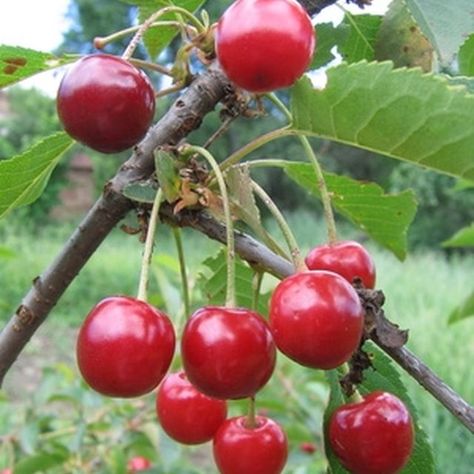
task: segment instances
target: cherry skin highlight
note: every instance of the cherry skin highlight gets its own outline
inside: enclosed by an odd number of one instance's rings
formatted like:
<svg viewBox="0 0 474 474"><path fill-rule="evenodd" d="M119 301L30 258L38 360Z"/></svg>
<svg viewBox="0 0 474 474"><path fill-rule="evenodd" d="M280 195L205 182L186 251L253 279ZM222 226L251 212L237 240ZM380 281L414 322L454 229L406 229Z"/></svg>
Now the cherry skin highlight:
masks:
<svg viewBox="0 0 474 474"><path fill-rule="evenodd" d="M371 256L363 246L357 242L353 241L342 241L337 243L318 246L312 249L306 257L305 262L310 270L326 270L334 272L344 277L348 282L352 284L355 278L360 278L365 288L373 289L375 285L376 275L375 265Z"/></svg>
<svg viewBox="0 0 474 474"><path fill-rule="evenodd" d="M402 401L395 396L386 392L377 391L365 396L362 402L351 403L339 407L331 417L329 425L329 438L332 449L343 465L353 474L396 474L407 464L412 451L414 439L413 425L410 413Z"/></svg>
<svg viewBox="0 0 474 474"><path fill-rule="evenodd" d="M304 366L321 369L332 369L347 361L358 347L362 334L364 319L364 312L356 291L344 278L332 272L322 271L308 271L291 275L278 284L272 296L270 304L270 326L278 349L290 358Z"/></svg>
<svg viewBox="0 0 474 474"><path fill-rule="evenodd" d="M216 464L221 474L278 474L282 472L286 463L288 453L287 438L281 427L274 421L266 417L256 416L256 427L252 428L246 426L247 417L238 417L227 420L219 429L213 441L213 453Z"/></svg>
<svg viewBox="0 0 474 474"><path fill-rule="evenodd" d="M290 86L302 75L310 63L315 45L315 32L310 18L302 6L294 0L237 0L225 11L218 23L216 35L216 49L217 57L225 73L236 85L250 92L263 93Z"/></svg>
<svg viewBox="0 0 474 474"><path fill-rule="evenodd" d="M151 391L159 384L170 366L175 347L175 335L171 322L165 314L147 303L130 297L114 296L102 300L91 310L80 329L76 349L78 365L82 375L91 388L102 394L115 397L133 397L142 395Z"/></svg>
<svg viewBox="0 0 474 474"><path fill-rule="evenodd" d="M217 306L207 306L196 311L188 321L184 329L181 344L181 351L184 369L189 380L199 391L211 397L222 399L238 399L252 396L266 384L273 372L276 359L276 350L271 333L265 320L255 312L245 308L229 308Z"/></svg>
<svg viewBox="0 0 474 474"><path fill-rule="evenodd" d="M226 418L227 414L227 405L225 401L211 398L198 391L189 381L183 372L167 374L159 388L156 400L156 409L159 421L165 432L173 439L183 444L191 445L204 443L211 440Z"/></svg>
<svg viewBox="0 0 474 474"><path fill-rule="evenodd" d="M57 96L57 109L60 120L69 135L92 149L105 153L113 153L123 151L137 144L145 135L152 122L155 110L155 97L154 90L147 76L128 62L118 57L104 54L88 55L79 60L67 71L60 84Z"/></svg>

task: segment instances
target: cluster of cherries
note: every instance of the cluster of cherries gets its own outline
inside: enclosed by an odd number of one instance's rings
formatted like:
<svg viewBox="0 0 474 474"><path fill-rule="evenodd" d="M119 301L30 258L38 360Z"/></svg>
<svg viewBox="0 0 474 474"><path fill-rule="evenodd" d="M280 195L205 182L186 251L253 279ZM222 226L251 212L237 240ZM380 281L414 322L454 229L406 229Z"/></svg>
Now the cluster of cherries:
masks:
<svg viewBox="0 0 474 474"><path fill-rule="evenodd" d="M213 440L214 459L222 474L247 473L278 474L283 470L287 457L287 438L279 424L265 416L227 418L227 399L252 398L269 381L275 366L277 349L301 365L324 370L335 368L348 361L359 345L363 329L364 313L359 297L349 282L358 277L368 289L375 283L375 272L372 258L360 244L349 241L314 248L305 259L309 270L293 274L278 284L271 298L268 324L262 316L249 309L209 306L198 309L188 320L181 338L181 355L184 370L166 375L171 363L175 348L175 334L168 316L142 300L120 296L104 299L90 312L80 330L77 345L77 359L81 373L90 386L102 394L117 397L135 397L149 392L157 386L156 410L161 426L170 437L183 444L193 445ZM333 414L329 424L329 439L332 449L350 472L358 474L389 474L398 472L407 462L413 446L413 427L409 412L398 398L386 392L375 392L364 397L363 401L340 406Z"/></svg>
<svg viewBox="0 0 474 474"><path fill-rule="evenodd" d="M333 369L348 361L360 344L364 323L364 311L359 298L351 284L356 277L368 288L374 288L375 272L372 259L362 246L354 242L341 242L314 248L306 258L308 271L298 272L280 282L272 295L268 321L251 309L208 306L197 310L188 320L181 338L182 371L167 374L175 351L175 332L167 315L145 302L132 297L118 296L106 298L91 310L80 330L77 343L77 358L80 371L89 385L102 394L115 397L133 397L147 394L158 386L156 405L158 418L165 432L180 443L193 445L213 440L214 459L222 474L279 474L285 466L288 450L286 435L278 423L263 415L227 418L227 399L253 398L271 377L275 366L277 349L302 366L324 370ZM315 45L315 32L308 15L296 0L236 0L220 18L216 31L216 55L225 73L239 87L251 92L262 93L289 86L301 76L310 63ZM64 128L72 137L98 151L113 153L132 147L144 137L151 124L155 110L155 92L148 78L126 60L103 54L87 56L76 63L63 78L58 92L57 109ZM359 402L345 405L334 411L329 424L329 443L343 465L354 474L394 474L407 463L413 444L413 427L409 412L399 399L389 393L373 392Z"/></svg>

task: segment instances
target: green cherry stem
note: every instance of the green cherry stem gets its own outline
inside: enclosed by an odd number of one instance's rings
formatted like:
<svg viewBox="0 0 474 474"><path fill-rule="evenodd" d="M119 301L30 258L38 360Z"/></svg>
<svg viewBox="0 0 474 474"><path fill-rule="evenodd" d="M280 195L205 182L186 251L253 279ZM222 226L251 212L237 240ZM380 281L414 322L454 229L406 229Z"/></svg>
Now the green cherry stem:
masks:
<svg viewBox="0 0 474 474"><path fill-rule="evenodd" d="M161 9L152 14L150 17L141 24L121 57L127 61L133 54L145 32L149 29L158 18L168 13L174 13L182 15L190 20L194 25L199 33L204 32L205 28L199 20L190 12L184 8L176 6L169 6Z"/></svg>
<svg viewBox="0 0 474 474"><path fill-rule="evenodd" d="M181 230L177 227L173 227L173 234L175 242L179 260L180 272L182 291L184 303L184 310L187 318L190 314L190 303L189 288L186 268L184 251L181 234Z"/></svg>
<svg viewBox="0 0 474 474"><path fill-rule="evenodd" d="M277 222L282 232L289 249L293 263L295 267L296 271L306 271L307 267L302 256L298 245L296 239L282 213L267 193L254 181L252 181L252 186L255 193L264 203L272 214Z"/></svg>
<svg viewBox="0 0 474 474"><path fill-rule="evenodd" d="M306 155L311 164L316 175L317 183L323 205L324 214L328 235L328 241L330 244L337 242L337 236L335 220L331 200L331 196L328 190L322 169L318 160L306 136L299 134L298 136ZM271 93L267 95L268 99L282 111L291 123L293 119L291 113L279 98L275 94Z"/></svg>
<svg viewBox="0 0 474 474"><path fill-rule="evenodd" d="M249 429L253 429L257 427L256 414L256 409L255 396L251 397L249 397L248 402L248 410L247 417L245 423L245 427Z"/></svg>
<svg viewBox="0 0 474 474"><path fill-rule="evenodd" d="M197 146L186 145L183 150L184 152L192 154L197 153L207 160L211 167L217 180L222 199L224 211L226 228L227 255L227 281L226 304L227 307L235 307L236 302L235 295L235 255L234 232L232 217L230 209L230 203L224 178L221 170L218 164L210 152L203 147Z"/></svg>
<svg viewBox="0 0 474 474"><path fill-rule="evenodd" d="M148 69L162 74L170 77L174 77L171 71L167 68L157 63L153 63L135 58L131 58L130 57L129 62L135 66L144 69Z"/></svg>
<svg viewBox="0 0 474 474"><path fill-rule="evenodd" d="M262 271L255 270L252 280L252 288L253 292L252 299L252 309L257 312L258 307L261 288L262 283L264 274Z"/></svg>
<svg viewBox="0 0 474 474"><path fill-rule="evenodd" d="M137 296L136 298L147 302L147 291L149 279L149 272L150 268L157 223L158 221L158 214L162 198L162 192L160 188L156 194L150 216L142 259L141 271Z"/></svg>
<svg viewBox="0 0 474 474"><path fill-rule="evenodd" d="M361 402L363 399L359 391L355 388L353 393L348 397L347 396L347 401L351 403ZM336 369L338 373L342 376L346 375L350 372L350 368L348 363L346 362L340 366Z"/></svg>

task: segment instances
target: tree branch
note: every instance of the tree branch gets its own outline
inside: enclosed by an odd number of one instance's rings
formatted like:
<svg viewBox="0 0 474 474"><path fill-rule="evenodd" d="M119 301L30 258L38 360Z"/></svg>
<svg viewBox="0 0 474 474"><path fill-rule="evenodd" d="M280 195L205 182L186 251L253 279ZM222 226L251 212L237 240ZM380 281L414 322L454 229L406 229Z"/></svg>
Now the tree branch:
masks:
<svg viewBox="0 0 474 474"><path fill-rule="evenodd" d="M312 16L321 12L323 9L336 3L339 0L298 0L310 15ZM372 4L372 0L346 0L347 3L353 3L357 5L361 8L365 8L363 7Z"/></svg>

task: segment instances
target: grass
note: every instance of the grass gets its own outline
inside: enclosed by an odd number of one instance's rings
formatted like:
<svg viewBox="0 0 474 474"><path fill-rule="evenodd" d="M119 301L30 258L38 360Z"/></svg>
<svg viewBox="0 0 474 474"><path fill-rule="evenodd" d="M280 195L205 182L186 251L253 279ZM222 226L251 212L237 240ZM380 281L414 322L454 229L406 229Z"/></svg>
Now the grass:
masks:
<svg viewBox="0 0 474 474"><path fill-rule="evenodd" d="M402 327L410 329L409 347L443 379L472 404L474 393L474 380L472 376L474 317L449 327L447 321L449 313L472 289L474 257L447 257L439 253L431 252L411 255L405 262L400 262L385 251L368 243L376 261L378 276L377 287L383 289L387 299L385 307L388 317ZM58 325L76 327L93 304L108 294L135 294L137 289L141 250L136 238L116 230L99 249L53 310L48 325L53 328ZM0 268L0 320L6 320L15 309L35 276L39 274L59 250L70 230L66 228L48 229L33 235L3 229L1 245L12 249L16 255L2 258ZM422 424L433 445L439 473L469 474L474 462L474 445L471 434L406 374L401 374L420 413ZM324 240L324 226L309 216L290 216L290 225L297 235L304 251L313 244ZM195 237L186 232L184 239L190 270L190 280L195 281L199 262L217 250L216 244L203 237ZM175 256L172 238L168 231L161 230L158 236L158 252ZM342 237L350 237L350 231L342 227ZM155 285L151 292L159 291Z"/></svg>

